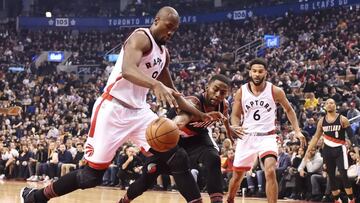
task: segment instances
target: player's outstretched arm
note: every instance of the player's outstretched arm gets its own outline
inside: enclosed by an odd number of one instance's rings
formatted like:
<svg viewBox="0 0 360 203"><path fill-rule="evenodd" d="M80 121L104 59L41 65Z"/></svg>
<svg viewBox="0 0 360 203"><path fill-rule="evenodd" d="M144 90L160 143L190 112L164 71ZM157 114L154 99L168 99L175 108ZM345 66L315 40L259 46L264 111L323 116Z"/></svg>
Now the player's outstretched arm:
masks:
<svg viewBox="0 0 360 203"><path fill-rule="evenodd" d="M291 106L287 98L286 97L285 92L280 88L275 86L271 87L273 88L275 102L278 102L283 108L295 132L295 136L300 140L301 144L302 148L303 147L306 145L306 141L305 137L302 133L300 128L298 122L294 109Z"/></svg>
<svg viewBox="0 0 360 203"><path fill-rule="evenodd" d="M167 51L167 58L165 66L160 74L157 79L160 81L173 91L173 93L172 94L175 100L178 105L178 108L190 114L196 118L196 120L201 120L205 121L214 120L218 120L223 118L223 115L219 112L204 113L198 110L194 105L187 101L186 100L182 95L182 94L177 91L175 87L171 78L170 72L168 67L169 67L170 56L169 55Z"/></svg>
<svg viewBox="0 0 360 203"><path fill-rule="evenodd" d="M229 105L226 101L224 109L223 114L225 118L223 121L223 123L225 127L226 132L226 136L232 141L234 141L235 138L242 138L243 134L244 134L243 129L242 127L236 126L232 126L231 127L229 119L230 120L228 112Z"/></svg>
<svg viewBox="0 0 360 203"><path fill-rule="evenodd" d="M232 106L231 121L231 125L234 126L240 126L242 113L241 94L242 94L241 87L240 90L239 88L235 94L234 101Z"/></svg>
<svg viewBox="0 0 360 203"><path fill-rule="evenodd" d="M245 134L244 130L247 130L241 126L241 119L243 114L241 100L242 91L240 87L235 94L234 101L232 105L232 111L230 119L231 119L231 126L229 126L229 129L227 129L228 136L230 136L233 138L243 138L241 137ZM225 125L226 127L226 122Z"/></svg>

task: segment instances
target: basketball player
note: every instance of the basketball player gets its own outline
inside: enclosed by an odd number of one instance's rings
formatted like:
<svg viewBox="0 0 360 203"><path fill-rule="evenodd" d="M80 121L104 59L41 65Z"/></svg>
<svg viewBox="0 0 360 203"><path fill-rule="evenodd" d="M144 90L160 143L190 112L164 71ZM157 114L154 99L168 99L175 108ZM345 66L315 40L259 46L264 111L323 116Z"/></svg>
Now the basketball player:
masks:
<svg viewBox="0 0 360 203"><path fill-rule="evenodd" d="M193 166L203 165L205 170L206 184L208 194L212 203L223 203L223 185L221 169L221 164L218 147L209 134L208 127L214 122L193 122L191 117L189 114L182 112L174 118L175 121L183 132L181 139L180 137L179 145L185 149L189 156L191 162ZM224 124L227 136L233 139L239 136L237 132L229 124L228 117L228 111L229 105L226 99L228 95L231 85L231 80L223 75L214 75L208 82L205 93L199 95L187 97L197 108L204 112L219 111L225 116Z"/></svg>
<svg viewBox="0 0 360 203"><path fill-rule="evenodd" d="M124 43L115 67L109 77L104 93L96 102L94 106L90 130L85 147L85 158L88 164L85 168L74 171L63 176L57 181L40 190L24 187L21 192L22 202L29 203L43 203L55 197L64 195L78 189L85 189L94 187L101 184L104 172L111 162L117 150L128 138L146 151L150 148L146 141L145 134L146 128L150 122L158 117L151 111L146 101L146 96L149 90L152 89L158 101L164 105L168 104L172 107L178 107L186 112L190 112L202 120L211 119L211 116L199 111L195 108L176 92L168 70L170 57L165 45L179 27L179 16L176 10L170 7L163 7L158 12L150 28L140 28L135 30ZM177 174L174 177L181 193L185 185L192 188L190 193L182 193L188 202L197 200L201 202L201 196L187 167L187 153L183 150L175 150L168 161L168 165Z"/></svg>
<svg viewBox="0 0 360 203"><path fill-rule="evenodd" d="M213 122L191 122L193 118L190 114L181 111L178 116L173 108L168 114L168 118L174 118L174 120L183 132L179 142L179 146L185 149L189 156L191 165L195 166L200 164L203 164L207 173L207 189L212 203L222 203L223 197L223 191L221 169L221 163L219 155L219 151L215 148L215 144L210 137L207 127L213 124ZM228 94L231 82L225 75L214 75L209 81L205 93L200 95L187 97L186 99L190 101L199 109L203 112L220 112L227 117L229 105L225 98ZM156 171L143 173L141 178L137 179L129 188L126 194L119 203L127 203L134 199L148 189L155 181L158 175L166 171L163 164L156 162L156 160L151 160L146 166L157 164ZM239 135L230 126L226 118L224 122L228 135L234 137Z"/></svg>
<svg viewBox="0 0 360 203"><path fill-rule="evenodd" d="M358 159L359 157L358 141L353 132L348 119L341 115L336 112L336 102L332 99L327 99L325 103L326 115L320 119L317 125L317 129L310 143L304 159L308 158L310 149L315 147L320 137L323 135L324 139L324 145L322 153L324 161L326 165L331 189L335 202L341 202L340 195L340 190L336 183L335 172L337 167L339 172L347 195L349 199L348 203L355 203L352 187L347 175L347 170L349 166L348 161L347 153L345 143L345 132L351 141L355 146L355 152Z"/></svg>
<svg viewBox="0 0 360 203"><path fill-rule="evenodd" d="M263 163L266 181L266 194L269 203L277 202L278 192L278 186L276 178L277 144L275 131L276 109L276 103L278 103L283 107L292 126L295 131L295 136L300 139L303 146L305 143L305 138L301 132L295 113L288 101L283 90L266 81L268 64L264 59L256 58L250 62L250 69L249 74L251 81L241 86L235 95L231 117L231 125L236 126L245 133L242 139L237 139L237 144L235 152L235 156L233 166L233 176L229 183L228 202L233 203L236 194L246 171L250 170L255 160L259 157ZM241 117L243 117L243 121L241 126Z"/></svg>

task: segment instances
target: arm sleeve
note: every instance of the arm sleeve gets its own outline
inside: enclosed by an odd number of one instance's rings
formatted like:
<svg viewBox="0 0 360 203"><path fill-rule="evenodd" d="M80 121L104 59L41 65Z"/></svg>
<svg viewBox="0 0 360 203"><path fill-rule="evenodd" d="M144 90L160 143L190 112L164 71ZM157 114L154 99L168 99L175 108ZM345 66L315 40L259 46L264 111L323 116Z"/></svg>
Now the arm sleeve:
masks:
<svg viewBox="0 0 360 203"><path fill-rule="evenodd" d="M166 114L166 117L170 119L172 119L176 117L177 113L175 108L172 108L168 110Z"/></svg>
<svg viewBox="0 0 360 203"><path fill-rule="evenodd" d="M354 134L352 129L351 126L349 126L346 128L346 132L348 137L353 145L355 145L355 147L358 147L358 141L355 135Z"/></svg>

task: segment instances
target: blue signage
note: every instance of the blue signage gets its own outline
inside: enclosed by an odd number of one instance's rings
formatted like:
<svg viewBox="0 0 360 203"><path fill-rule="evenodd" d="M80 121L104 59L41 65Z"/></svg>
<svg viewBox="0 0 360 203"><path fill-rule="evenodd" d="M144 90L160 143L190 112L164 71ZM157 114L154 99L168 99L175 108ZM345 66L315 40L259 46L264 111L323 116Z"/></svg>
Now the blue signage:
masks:
<svg viewBox="0 0 360 203"><path fill-rule="evenodd" d="M280 36L270 35L266 35L264 36L265 46L267 48L278 48L280 45Z"/></svg>
<svg viewBox="0 0 360 203"><path fill-rule="evenodd" d="M52 51L49 51L48 54L48 61L51 62L62 62L64 59L64 52L60 51L55 51L57 52Z"/></svg>
<svg viewBox="0 0 360 203"><path fill-rule="evenodd" d="M25 70L23 66L9 66L8 69L8 71L14 73L19 72L23 72Z"/></svg>
<svg viewBox="0 0 360 203"><path fill-rule="evenodd" d="M351 5L360 4L360 0L309 0L300 2L278 5L248 9L236 10L224 12L217 12L206 14L201 14L181 16L180 20L182 24L192 24L205 23L218 22L230 20L245 20L250 17L255 16L280 16L289 11L296 13L300 13L305 12ZM107 18L99 17L101 18L55 18L23 17L19 17L18 22L18 26L21 28L55 28L98 29L105 29L123 27L139 27L151 25L154 19L149 16L142 16L140 17L129 17Z"/></svg>
<svg viewBox="0 0 360 203"><path fill-rule="evenodd" d="M110 54L106 56L106 60L110 62L116 62L119 56L119 54Z"/></svg>

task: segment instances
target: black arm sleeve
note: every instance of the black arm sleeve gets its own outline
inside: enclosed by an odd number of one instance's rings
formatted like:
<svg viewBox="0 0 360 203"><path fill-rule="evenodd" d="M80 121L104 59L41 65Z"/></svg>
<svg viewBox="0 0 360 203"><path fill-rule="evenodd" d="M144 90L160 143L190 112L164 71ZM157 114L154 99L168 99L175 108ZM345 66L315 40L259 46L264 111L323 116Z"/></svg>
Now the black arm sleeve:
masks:
<svg viewBox="0 0 360 203"><path fill-rule="evenodd" d="M170 119L172 119L176 117L177 115L176 109L174 108L172 108L168 110L166 114L166 117Z"/></svg>
<svg viewBox="0 0 360 203"><path fill-rule="evenodd" d="M356 137L356 134L355 136L352 129L349 125L346 129L346 131L347 135L350 140L353 146L354 145L356 146L354 147L358 147L358 141Z"/></svg>

